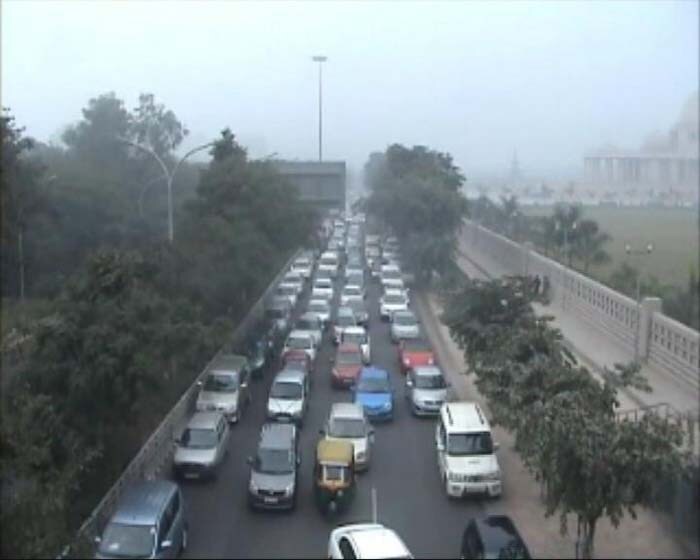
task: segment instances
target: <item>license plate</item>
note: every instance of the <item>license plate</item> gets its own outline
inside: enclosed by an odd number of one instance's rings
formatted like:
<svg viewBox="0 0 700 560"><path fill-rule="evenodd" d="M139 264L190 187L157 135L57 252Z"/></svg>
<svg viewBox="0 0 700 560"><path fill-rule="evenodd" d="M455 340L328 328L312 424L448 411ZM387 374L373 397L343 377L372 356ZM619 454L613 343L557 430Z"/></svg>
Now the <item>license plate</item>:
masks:
<svg viewBox="0 0 700 560"><path fill-rule="evenodd" d="M184 473L185 478L191 479L195 478L199 478L199 473L193 472L188 472Z"/></svg>
<svg viewBox="0 0 700 560"><path fill-rule="evenodd" d="M276 504L277 503L277 499L273 497L265 497L264 499L264 503L272 504Z"/></svg>

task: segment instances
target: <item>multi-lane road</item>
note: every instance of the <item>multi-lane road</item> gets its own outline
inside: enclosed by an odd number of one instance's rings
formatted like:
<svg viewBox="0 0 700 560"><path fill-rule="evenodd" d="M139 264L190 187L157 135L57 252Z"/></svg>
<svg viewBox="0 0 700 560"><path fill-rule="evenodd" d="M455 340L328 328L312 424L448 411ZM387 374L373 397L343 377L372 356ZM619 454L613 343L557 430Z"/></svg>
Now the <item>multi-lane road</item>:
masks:
<svg viewBox="0 0 700 560"><path fill-rule="evenodd" d="M416 557L458 557L462 532L469 517L486 513L490 505L486 499L456 501L446 498L438 473L434 441L435 420L414 418L409 412L404 397L404 379L398 368L397 349L390 341L388 324L380 322L378 300L381 287L368 279L368 294L372 363L389 371L395 391L395 417L393 422L375 425L375 441L369 471L358 476L356 497L346 513L329 519L318 511L313 500L312 475L315 447L332 402L351 401L351 392L332 389L330 385L330 359L336 350L327 331L316 362L309 410L300 437L302 459L297 509L291 512L251 512L247 506L247 492L249 473L246 456L254 455L260 429L265 420L265 408L270 384L278 368L276 363L252 386L253 402L238 425L233 428L228 457L215 481L183 483L189 526L189 546L184 557L271 558L302 558L321 557L326 554L329 532L338 524L368 522L376 515L377 520L398 532ZM309 288L295 314L305 309Z"/></svg>

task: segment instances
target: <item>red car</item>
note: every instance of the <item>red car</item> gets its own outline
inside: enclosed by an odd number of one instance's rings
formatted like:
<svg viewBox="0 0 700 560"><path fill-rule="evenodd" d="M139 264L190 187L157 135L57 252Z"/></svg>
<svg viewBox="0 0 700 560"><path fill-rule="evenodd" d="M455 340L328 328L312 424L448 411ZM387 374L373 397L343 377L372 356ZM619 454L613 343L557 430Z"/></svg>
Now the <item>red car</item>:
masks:
<svg viewBox="0 0 700 560"><path fill-rule="evenodd" d="M403 339L399 345L398 350L398 354L400 369L403 374L406 374L408 370L416 366L427 365L435 365L436 361L433 351L428 342L420 338L415 339Z"/></svg>
<svg viewBox="0 0 700 560"><path fill-rule="evenodd" d="M282 355L282 369L291 369L304 371L308 374L311 373L312 367L311 360L305 350L298 350L289 350Z"/></svg>
<svg viewBox="0 0 700 560"><path fill-rule="evenodd" d="M353 343L345 343L338 346L335 359L331 363L333 363L331 381L333 387L349 387L355 383L363 366L363 357L360 345Z"/></svg>

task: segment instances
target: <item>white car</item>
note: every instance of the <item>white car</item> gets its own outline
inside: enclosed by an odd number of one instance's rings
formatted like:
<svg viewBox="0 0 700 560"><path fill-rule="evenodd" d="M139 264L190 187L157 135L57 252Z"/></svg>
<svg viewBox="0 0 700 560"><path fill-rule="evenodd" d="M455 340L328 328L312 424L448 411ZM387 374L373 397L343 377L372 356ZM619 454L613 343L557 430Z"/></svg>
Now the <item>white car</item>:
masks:
<svg viewBox="0 0 700 560"><path fill-rule="evenodd" d="M393 314L393 318L391 328L391 338L392 342L397 343L402 339L411 338L417 338L421 335L419 322L412 311L398 311Z"/></svg>
<svg viewBox="0 0 700 560"><path fill-rule="evenodd" d="M338 252L328 251L322 254L319 260L319 264L318 266L319 270L328 270L333 278L337 277L339 266L339 257L337 253Z"/></svg>
<svg viewBox="0 0 700 560"><path fill-rule="evenodd" d="M267 407L267 418L274 421L294 421L300 428L303 423L304 415L308 408L308 403L310 388L309 380L306 373L298 370L282 370L276 375L270 390Z"/></svg>
<svg viewBox="0 0 700 560"><path fill-rule="evenodd" d="M326 439L334 440L338 439L348 441L353 444L354 466L354 471L363 471L369 468L371 457L371 450L374 443L374 431L369 422L361 405L354 403L332 403L328 420L322 432Z"/></svg>
<svg viewBox="0 0 700 560"><path fill-rule="evenodd" d="M313 336L317 349L321 345L323 334L323 322L317 313L311 312L306 312L300 316L294 328L297 331L307 332Z"/></svg>
<svg viewBox="0 0 700 560"><path fill-rule="evenodd" d="M345 306L352 300L365 300L365 295L364 291L362 287L357 285L346 285L343 289L341 293L340 300L340 305Z"/></svg>
<svg viewBox="0 0 700 560"><path fill-rule="evenodd" d="M281 283L295 286L297 291L297 295L299 295L303 292L304 286L304 279L301 275L293 271L291 271L286 274Z"/></svg>
<svg viewBox="0 0 700 560"><path fill-rule="evenodd" d="M370 338L365 328L361 326L357 326L353 327L347 327L342 331L340 341L341 344L348 343L358 344L360 346L365 364L369 364L371 360Z"/></svg>
<svg viewBox="0 0 700 560"><path fill-rule="evenodd" d="M357 321L353 310L349 307L339 307L334 324L334 340L335 344L339 344L343 331L347 328L357 326Z"/></svg>
<svg viewBox="0 0 700 560"><path fill-rule="evenodd" d="M408 299L403 292L390 290L380 298L380 316L383 320L387 320L391 321L393 317L393 313L397 311L408 311Z"/></svg>
<svg viewBox="0 0 700 560"><path fill-rule="evenodd" d="M331 532L329 540L327 557L331 559L344 559L348 558L363 559L410 559L415 558L400 537L392 530L380 524L367 523L365 524L355 524L340 526Z"/></svg>
<svg viewBox="0 0 700 560"><path fill-rule="evenodd" d="M314 299L310 300L307 308L307 312L315 314L322 322L325 326L330 323L331 315L331 307L329 301L324 298L319 299Z"/></svg>
<svg viewBox="0 0 700 560"><path fill-rule="evenodd" d="M325 299L330 302L333 298L334 292L333 281L329 278L317 278L314 282L312 289L311 296L312 299Z"/></svg>
<svg viewBox="0 0 700 560"><path fill-rule="evenodd" d="M295 307L298 300L298 290L297 285L283 282L277 286L277 288L274 295L277 297L283 297L287 299L290 303L292 307Z"/></svg>
<svg viewBox="0 0 700 560"><path fill-rule="evenodd" d="M283 349L283 354L289 350L304 350L313 364L316 356L316 346L314 337L310 333L306 331L292 330L288 336Z"/></svg>
<svg viewBox="0 0 700 560"><path fill-rule="evenodd" d="M294 261L292 267L292 271L307 279L311 278L313 266L311 259L304 257L300 257Z"/></svg>

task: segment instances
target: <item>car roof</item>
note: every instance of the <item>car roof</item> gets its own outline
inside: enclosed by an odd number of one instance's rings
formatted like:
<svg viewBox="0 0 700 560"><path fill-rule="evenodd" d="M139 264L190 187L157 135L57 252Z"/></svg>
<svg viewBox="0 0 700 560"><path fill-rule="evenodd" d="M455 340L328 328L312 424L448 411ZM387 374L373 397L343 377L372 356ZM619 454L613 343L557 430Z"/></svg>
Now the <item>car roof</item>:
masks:
<svg viewBox="0 0 700 560"><path fill-rule="evenodd" d="M343 291L345 291L349 289L357 290L361 290L363 288L359 285L355 284L347 284L343 287Z"/></svg>
<svg viewBox="0 0 700 560"><path fill-rule="evenodd" d="M207 411L205 412L195 412L189 420L187 424L187 429L216 429L222 416L220 412Z"/></svg>
<svg viewBox="0 0 700 560"><path fill-rule="evenodd" d="M305 372L299 370L289 369L283 369L277 373L273 381L273 383L278 381L283 382L292 382L303 383L306 376Z"/></svg>
<svg viewBox="0 0 700 560"><path fill-rule="evenodd" d="M338 312L337 315L339 316L341 315L354 316L354 312L351 307L347 306L343 306L338 308Z"/></svg>
<svg viewBox="0 0 700 560"><path fill-rule="evenodd" d="M215 358L210 366L209 371L215 371L220 373L231 372L238 372L246 365L248 361L246 357L244 356L233 354L222 354Z"/></svg>
<svg viewBox="0 0 700 560"><path fill-rule="evenodd" d="M412 368L416 375L421 376L444 376L442 370L436 366L423 365L419 366L416 366Z"/></svg>
<svg viewBox="0 0 700 560"><path fill-rule="evenodd" d="M443 419L443 423L448 432L453 433L465 433L490 431L489 423L478 404L474 402L463 401L446 403L442 406L440 413Z"/></svg>
<svg viewBox="0 0 700 560"><path fill-rule="evenodd" d="M172 494L177 491L177 485L170 481L162 479L147 481L139 481L129 488L121 497L116 510L111 519L112 522L134 525L153 525L157 523L160 515Z"/></svg>
<svg viewBox="0 0 700 560"><path fill-rule="evenodd" d="M299 318L299 320L303 320L301 319L315 321L319 319L316 313L307 311L302 314Z"/></svg>
<svg viewBox="0 0 700 560"><path fill-rule="evenodd" d="M512 520L506 515L489 515L483 518L474 518L472 521L476 524L481 535L482 542L486 551L509 544L513 540L517 540L520 544L526 548L526 546Z"/></svg>
<svg viewBox="0 0 700 560"><path fill-rule="evenodd" d="M360 373L360 378L373 379L388 379L389 375L387 371L373 366L369 366L367 367L363 367Z"/></svg>
<svg viewBox="0 0 700 560"><path fill-rule="evenodd" d="M310 332L306 330L294 329L289 333L288 338L304 338L308 339L312 337L311 333Z"/></svg>
<svg viewBox="0 0 700 560"><path fill-rule="evenodd" d="M345 418L353 418L364 419L364 411L361 404L342 402L344 403L333 403L331 407L330 417Z"/></svg>
<svg viewBox="0 0 700 560"><path fill-rule="evenodd" d="M432 347L426 339L418 337L420 338L410 338L402 340L402 347L404 351L411 352L433 352Z"/></svg>
<svg viewBox="0 0 700 560"><path fill-rule="evenodd" d="M330 307L330 305L326 299L322 299L318 298L316 299L311 299L309 302L309 306L313 304L320 305L318 304L323 304L324 307Z"/></svg>
<svg viewBox="0 0 700 560"><path fill-rule="evenodd" d="M405 316L406 317L410 316L414 318L416 318L414 313L410 310L399 310L401 311L397 311L394 313L394 317L401 316Z"/></svg>
<svg viewBox="0 0 700 560"><path fill-rule="evenodd" d="M394 531L383 526L379 525L365 525L354 528L349 528L348 534L349 538L353 541L358 558L362 559L371 558L393 558L406 557L410 554L406 546Z"/></svg>
<svg viewBox="0 0 700 560"><path fill-rule="evenodd" d="M367 333L365 328L361 326L350 326L352 327L347 327L343 330L344 334L362 334L366 335Z"/></svg>
<svg viewBox="0 0 700 560"><path fill-rule="evenodd" d="M271 309L278 309L284 307L285 309L291 306L289 300L285 297L281 297L275 296L266 308Z"/></svg>
<svg viewBox="0 0 700 560"><path fill-rule="evenodd" d="M357 352L361 352L360 346L358 344L354 343L343 343L338 346L338 352Z"/></svg>
<svg viewBox="0 0 700 560"><path fill-rule="evenodd" d="M280 423L267 423L262 426L260 437L260 446L267 448L289 449L296 432L294 424Z"/></svg>

